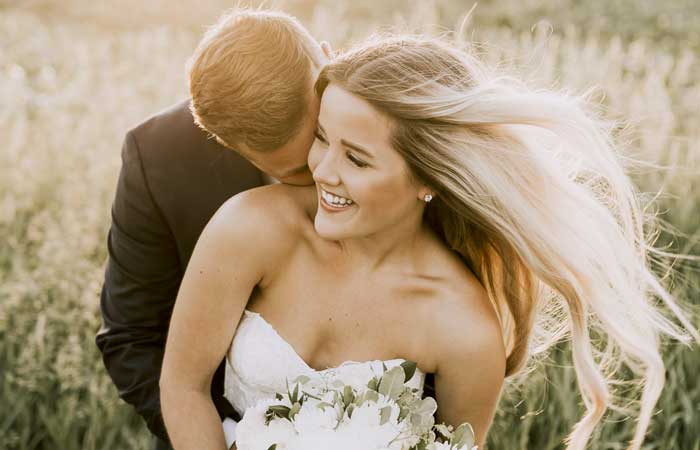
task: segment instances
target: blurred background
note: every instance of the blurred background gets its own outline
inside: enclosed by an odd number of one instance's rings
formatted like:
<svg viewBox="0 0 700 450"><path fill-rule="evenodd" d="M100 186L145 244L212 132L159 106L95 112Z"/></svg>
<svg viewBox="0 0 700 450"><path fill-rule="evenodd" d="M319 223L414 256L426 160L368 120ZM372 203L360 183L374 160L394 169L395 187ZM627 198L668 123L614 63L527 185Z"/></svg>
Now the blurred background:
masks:
<svg viewBox="0 0 700 450"><path fill-rule="evenodd" d="M146 117L186 97L185 62L207 26L234 3L220 0L0 0L0 449L151 449L151 436L131 408L118 399L93 340L100 323L98 305L105 260L111 203L120 165L120 149L125 132ZM566 87L579 92L594 86L610 117L626 120L625 151L659 167L632 174L641 191L658 194L652 206L665 223L656 245L671 251L700 255L700 3L696 0L557 0L482 0L475 8L466 35L485 60L508 68L542 87ZM563 449L561 442L584 412L566 342L559 345L522 384L508 384L489 435L490 450ZM340 48L374 30L394 25L413 32L443 33L455 30L474 2L457 0L409 1L387 0L291 0L265 3L297 15L316 37ZM664 342L667 381L643 449L700 450L700 351ZM611 411L592 439L590 449L623 449L633 434L634 422ZM675 296L696 307L700 304L700 263L678 260L668 280Z"/></svg>

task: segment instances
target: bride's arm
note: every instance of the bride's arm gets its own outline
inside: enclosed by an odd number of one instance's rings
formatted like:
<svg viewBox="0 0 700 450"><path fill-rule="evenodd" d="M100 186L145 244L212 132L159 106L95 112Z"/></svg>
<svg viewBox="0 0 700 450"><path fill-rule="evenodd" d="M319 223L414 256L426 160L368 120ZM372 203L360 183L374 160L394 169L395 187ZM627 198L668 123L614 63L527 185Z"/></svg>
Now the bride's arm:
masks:
<svg viewBox="0 0 700 450"><path fill-rule="evenodd" d="M486 450L486 438L497 408L505 376L506 357L500 325L486 294L481 286L472 286L459 296L468 296L469 302L464 298L456 298L450 302L445 302L435 313L434 327L430 343L436 360L435 385L435 398L437 402L436 422L444 422L456 427L464 422L469 422L475 433L475 442L480 450Z"/></svg>
<svg viewBox="0 0 700 450"><path fill-rule="evenodd" d="M281 243L270 239L268 233L261 233L261 226L267 231L276 221L269 222L270 206L260 208L259 193L249 191L229 199L212 217L200 236L185 272L172 313L160 379L161 407L168 434L175 449L222 450L226 448L222 425L210 395L211 382L214 372L224 357L253 288L263 279L265 270Z"/></svg>

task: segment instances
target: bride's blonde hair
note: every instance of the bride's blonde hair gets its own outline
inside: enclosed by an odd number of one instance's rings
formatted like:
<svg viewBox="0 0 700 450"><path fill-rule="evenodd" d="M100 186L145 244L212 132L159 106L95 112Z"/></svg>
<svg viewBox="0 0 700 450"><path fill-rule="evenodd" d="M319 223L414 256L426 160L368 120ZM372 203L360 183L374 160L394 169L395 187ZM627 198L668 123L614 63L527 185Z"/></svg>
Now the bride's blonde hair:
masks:
<svg viewBox="0 0 700 450"><path fill-rule="evenodd" d="M479 279L488 292L501 319L508 356L506 377L523 371L531 355L548 348L571 333L574 364L581 393L588 411L566 439L567 450L583 449L604 412L614 404L609 385L619 382L612 377L623 361L639 376L643 385L638 424L630 449L639 449L665 380L665 368L659 349L661 333L689 343L692 337L666 317L653 300L659 297L698 342L700 338L681 307L650 269L650 255L662 252L653 248L655 218L643 209L639 195L624 169L632 160L617 152L609 123L599 117L585 97L531 88L514 77L494 73L468 51L436 37L376 36L341 55L323 69L315 87L319 96L331 82L368 102L393 119L393 145L410 166L412 174L436 192L434 200L426 207L426 218ZM593 346L590 331L606 343L602 351Z"/></svg>

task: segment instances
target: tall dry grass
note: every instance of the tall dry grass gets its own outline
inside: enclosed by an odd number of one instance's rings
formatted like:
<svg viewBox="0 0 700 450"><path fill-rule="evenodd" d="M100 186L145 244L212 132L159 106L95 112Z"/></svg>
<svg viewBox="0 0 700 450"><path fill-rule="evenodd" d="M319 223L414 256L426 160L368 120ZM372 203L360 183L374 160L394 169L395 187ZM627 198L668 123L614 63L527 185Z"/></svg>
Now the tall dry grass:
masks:
<svg viewBox="0 0 700 450"><path fill-rule="evenodd" d="M0 0L0 449L59 449L150 448L150 436L130 408L118 400L93 341L99 324L98 299L106 253L105 245L123 135L129 127L186 95L184 64L204 28L230 3L222 1L89 2L85 0L27 0L21 4ZM565 25L565 11L547 12L553 31L542 24L531 31L530 26L544 3L504 1L501 5L486 1L469 32L484 59L509 66L534 83L582 89L595 85L610 114L629 120L627 151L650 163L666 166L633 175L644 191L661 192L654 204L670 230L659 237L659 245L698 255L700 230L700 62L690 30L686 47L651 38L645 16L639 20L640 34L631 27L619 37L603 25L579 26L595 16L582 7ZM565 345L524 385L508 387L488 440L491 449L557 449L583 410ZM439 31L456 25L464 5L459 1L425 2L343 2L295 0L285 4L305 21L317 36L338 46L390 22L410 30ZM667 345L665 355L668 368L667 383L645 449L700 450L700 387L694 378L700 371L698 350ZM598 430L591 449L621 449L631 436L633 423L611 414ZM698 263L678 261L672 287L679 298L698 304ZM700 17L700 12L689 9L688 17ZM516 7L526 12L520 23Z"/></svg>

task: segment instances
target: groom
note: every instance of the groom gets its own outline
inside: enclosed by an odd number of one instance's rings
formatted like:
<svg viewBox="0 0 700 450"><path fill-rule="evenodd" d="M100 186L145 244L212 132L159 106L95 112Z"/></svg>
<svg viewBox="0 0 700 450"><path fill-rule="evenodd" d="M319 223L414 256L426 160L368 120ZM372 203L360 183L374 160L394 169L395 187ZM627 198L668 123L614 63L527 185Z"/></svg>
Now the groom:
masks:
<svg viewBox="0 0 700 450"><path fill-rule="evenodd" d="M103 322L96 338L105 365L122 399L134 406L156 438L156 449L171 449L160 411L159 378L169 321L180 283L198 237L211 216L228 198L244 190L277 181L298 185L313 184L312 177L306 162L309 149L314 139L319 102L312 89L315 78L330 53L328 45L320 46L297 20L278 11L238 11L223 16L205 35L190 61L189 85L191 98L155 115L128 132L122 148L122 164L112 209L112 221L107 242L109 254L100 304ZM241 418L223 396L223 362L212 380L212 399L222 419L229 446L234 432L230 427Z"/></svg>

